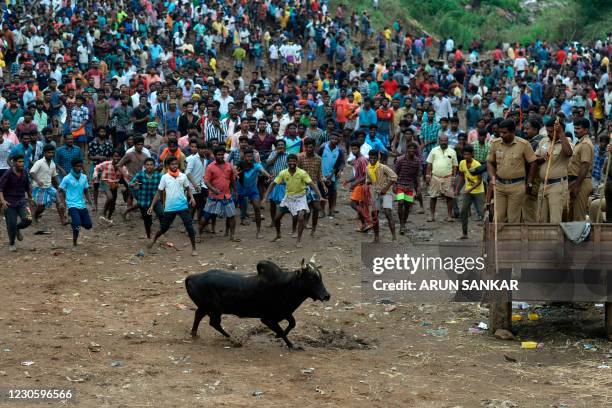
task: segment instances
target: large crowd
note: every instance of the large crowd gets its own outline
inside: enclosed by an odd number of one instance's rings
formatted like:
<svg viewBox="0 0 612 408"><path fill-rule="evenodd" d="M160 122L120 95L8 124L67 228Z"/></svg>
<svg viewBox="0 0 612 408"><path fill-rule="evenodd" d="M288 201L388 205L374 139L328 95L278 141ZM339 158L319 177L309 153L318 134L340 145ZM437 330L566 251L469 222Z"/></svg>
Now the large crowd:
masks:
<svg viewBox="0 0 612 408"><path fill-rule="evenodd" d="M428 222L436 222L437 199L446 200L445 223L461 219L461 238L467 238L470 213L481 219L492 201L499 222L552 222L607 219L605 202L612 204L612 179L607 183L607 165L612 118L612 79L610 73L612 34L593 43L535 41L528 44L500 44L490 51L475 39L469 46L411 31L396 19L387 27L374 27L367 12L355 13L340 5L332 11L326 0L163 1L153 0L107 1L44 1L5 2L0 33L0 203L3 207L11 251L31 222L38 223L44 212L55 206L62 225L71 225L76 249L80 228L93 228L92 211L104 224L114 224L117 200L126 202L120 218L139 212L152 247L179 216L195 250L205 233L215 233L217 219L225 219L224 232L231 240L239 240L235 225L254 222L258 239L266 205L279 241L283 216L289 212L298 247L306 227L315 235L319 219L336 217L337 191L347 189L360 233L372 230L379 241L379 216L385 215L392 238L396 239L395 219L399 220L399 234L407 234L407 220L414 205L417 213L425 213L423 198L429 198Z"/></svg>

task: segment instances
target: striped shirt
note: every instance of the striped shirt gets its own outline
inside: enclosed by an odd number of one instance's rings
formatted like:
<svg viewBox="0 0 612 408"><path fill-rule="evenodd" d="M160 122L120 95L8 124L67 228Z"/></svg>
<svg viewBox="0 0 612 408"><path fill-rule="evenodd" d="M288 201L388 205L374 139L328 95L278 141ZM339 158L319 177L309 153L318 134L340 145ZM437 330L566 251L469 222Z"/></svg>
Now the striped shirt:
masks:
<svg viewBox="0 0 612 408"><path fill-rule="evenodd" d="M288 154L286 152L280 153L275 151L270 154L267 164L268 162L270 169L270 173L273 177L277 176L280 172L288 167L287 162L287 158ZM273 164L272 160L277 157Z"/></svg>
<svg viewBox="0 0 612 408"><path fill-rule="evenodd" d="M206 125L205 134L205 141L207 142L213 139L216 139L222 144L226 141L226 130L221 125L217 127L211 121Z"/></svg>

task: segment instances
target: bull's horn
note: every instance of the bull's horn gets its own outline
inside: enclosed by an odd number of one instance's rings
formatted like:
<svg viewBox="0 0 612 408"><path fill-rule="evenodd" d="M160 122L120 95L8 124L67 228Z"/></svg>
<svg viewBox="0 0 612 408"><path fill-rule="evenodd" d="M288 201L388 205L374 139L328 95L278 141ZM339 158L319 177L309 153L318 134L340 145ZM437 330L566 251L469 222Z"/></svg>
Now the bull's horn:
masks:
<svg viewBox="0 0 612 408"><path fill-rule="evenodd" d="M309 262L310 263L317 265L316 264L316 253L313 253L313 254Z"/></svg>

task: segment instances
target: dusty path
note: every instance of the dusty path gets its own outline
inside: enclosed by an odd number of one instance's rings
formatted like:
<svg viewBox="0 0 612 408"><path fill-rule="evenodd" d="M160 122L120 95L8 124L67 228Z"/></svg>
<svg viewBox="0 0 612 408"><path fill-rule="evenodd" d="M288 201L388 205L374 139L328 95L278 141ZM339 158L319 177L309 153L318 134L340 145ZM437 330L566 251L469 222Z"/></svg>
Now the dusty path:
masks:
<svg viewBox="0 0 612 408"><path fill-rule="evenodd" d="M350 209L343 203L335 220L321 220L319 239L305 239L305 248L297 251L286 227L284 239L275 248L269 241L273 232L266 228L266 239L256 240L254 225L240 228L241 243L230 243L221 236L207 235L197 258L189 256L186 236L175 226L167 236L181 251L160 247L155 255L135 256L145 245L140 219L106 228L97 222L93 231L83 232L83 246L77 254L69 250L69 229L58 226L55 214L49 212L44 220L55 231L50 235L34 236L30 227L17 255L9 254L5 244L0 250L3 263L0 284L0 386L71 386L77 390L78 407L294 406L513 407L600 407L612 405L612 369L596 367L610 364L610 345L603 340L601 309L544 309L541 321L519 323L519 337L545 343L541 350L521 350L519 342L501 341L484 334L467 333L472 324L486 320L486 310L475 304L418 305L410 304L384 305L362 303L358 239L372 238L351 233L354 227ZM305 351L289 351L256 321L224 317L224 327L243 341L243 348L234 348L206 324L201 325L199 338L193 341L188 334L194 313L183 284L185 276L214 266L252 271L257 260L269 257L288 267L296 267L302 257L309 257L316 251L332 301L326 304L307 301L296 315L298 325L289 337L304 347ZM426 224L420 214L412 228L432 228L434 241L457 236L459 224ZM410 246L408 237L400 237L399 246ZM27 367L20 364L25 361L35 362Z"/></svg>

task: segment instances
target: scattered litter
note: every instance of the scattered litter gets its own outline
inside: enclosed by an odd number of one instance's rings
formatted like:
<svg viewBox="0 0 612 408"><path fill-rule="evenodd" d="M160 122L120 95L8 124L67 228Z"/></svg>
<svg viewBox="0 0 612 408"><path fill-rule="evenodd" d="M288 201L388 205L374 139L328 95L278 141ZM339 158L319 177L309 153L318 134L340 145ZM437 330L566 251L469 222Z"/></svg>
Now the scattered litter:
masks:
<svg viewBox="0 0 612 408"><path fill-rule="evenodd" d="M439 327L436 329L430 329L426 331L426 333L435 337L443 337L447 335L449 330L443 327Z"/></svg>
<svg viewBox="0 0 612 408"><path fill-rule="evenodd" d="M186 310L187 308L187 306L183 304L179 303L178 302L175 306L177 309L182 310Z"/></svg>
<svg viewBox="0 0 612 408"><path fill-rule="evenodd" d="M301 372L303 374L313 374L315 370L315 368L304 368L306 369L302 369Z"/></svg>
<svg viewBox="0 0 612 408"><path fill-rule="evenodd" d="M539 349L544 347L544 343L539 343L532 341L524 341L522 342L521 343L521 348L524 349Z"/></svg>
<svg viewBox="0 0 612 408"><path fill-rule="evenodd" d="M602 364L597 367L599 369L608 369L610 368L609 365L605 364Z"/></svg>
<svg viewBox="0 0 612 408"><path fill-rule="evenodd" d="M88 348L91 352L100 352L101 348L101 345L94 342L90 342Z"/></svg>
<svg viewBox="0 0 612 408"><path fill-rule="evenodd" d="M33 361L23 361L22 363L21 361L21 366L25 366L27 367L31 366L35 364Z"/></svg>
<svg viewBox="0 0 612 408"><path fill-rule="evenodd" d="M494 399L488 400L488 399L482 401L481 406L484 408L518 408L519 406L518 404L510 400L500 400Z"/></svg>
<svg viewBox="0 0 612 408"><path fill-rule="evenodd" d="M144 257L145 255L145 251L142 249L140 249L136 255L138 257Z"/></svg>
<svg viewBox="0 0 612 408"><path fill-rule="evenodd" d="M480 322L477 327L482 330L488 330L488 324L484 323L485 322Z"/></svg>
<svg viewBox="0 0 612 408"><path fill-rule="evenodd" d="M317 392L322 395L326 394L327 393L318 386L315 388L316 392Z"/></svg>
<svg viewBox="0 0 612 408"><path fill-rule="evenodd" d="M179 280L174 281L174 283L179 284L183 283L184 281L183 279L179 279Z"/></svg>
<svg viewBox="0 0 612 408"><path fill-rule="evenodd" d="M516 359L505 354L504 353L504 357L505 361L515 363L517 362L517 359Z"/></svg>
<svg viewBox="0 0 612 408"><path fill-rule="evenodd" d="M482 334L485 332L477 327L471 327L467 329L470 334Z"/></svg>
<svg viewBox="0 0 612 408"><path fill-rule="evenodd" d="M396 310L396 306L392 305L385 307L384 311L387 312L391 312L395 310Z"/></svg>
<svg viewBox="0 0 612 408"><path fill-rule="evenodd" d="M516 338L513 333L507 330L503 329L499 329L495 331L494 336L499 339L504 340L516 340Z"/></svg>
<svg viewBox="0 0 612 408"><path fill-rule="evenodd" d="M9 348L5 348L1 351L6 352L11 352L11 349Z"/></svg>
<svg viewBox="0 0 612 408"><path fill-rule="evenodd" d="M585 343L587 344L583 344L583 348L586 350L595 351L597 351L597 349L593 344Z"/></svg>
<svg viewBox="0 0 612 408"><path fill-rule="evenodd" d="M5 376L8 374L4 371L0 371L0 376Z"/></svg>
<svg viewBox="0 0 612 408"><path fill-rule="evenodd" d="M423 327L427 327L432 326L432 323L425 321L421 321L419 324L419 326Z"/></svg>
<svg viewBox="0 0 612 408"><path fill-rule="evenodd" d="M67 308L63 308L62 311L63 314L67 315L72 313L72 309Z"/></svg>
<svg viewBox="0 0 612 408"><path fill-rule="evenodd" d="M121 367L123 366L123 362L118 360L119 361L114 361L110 363L110 366L113 367Z"/></svg>
<svg viewBox="0 0 612 408"><path fill-rule="evenodd" d="M594 304L594 307L597 308L603 308L604 306L604 304L602 303L598 303Z"/></svg>
<svg viewBox="0 0 612 408"><path fill-rule="evenodd" d="M511 318L512 321L520 321L522 320L522 316L517 314L513 314Z"/></svg>
<svg viewBox="0 0 612 408"><path fill-rule="evenodd" d="M264 392L259 390L255 390L251 392L251 395L259 398L260 397L264 394Z"/></svg>
<svg viewBox="0 0 612 408"><path fill-rule="evenodd" d="M519 302L516 301L512 302L512 309L524 310L529 308L531 306L526 302Z"/></svg>
<svg viewBox="0 0 612 408"><path fill-rule="evenodd" d="M535 321L539 320L539 315L536 313L528 313L528 319L531 321Z"/></svg>
<svg viewBox="0 0 612 408"><path fill-rule="evenodd" d="M68 377L65 377L68 381L78 383L86 382L84 378L73 378L66 376Z"/></svg>

